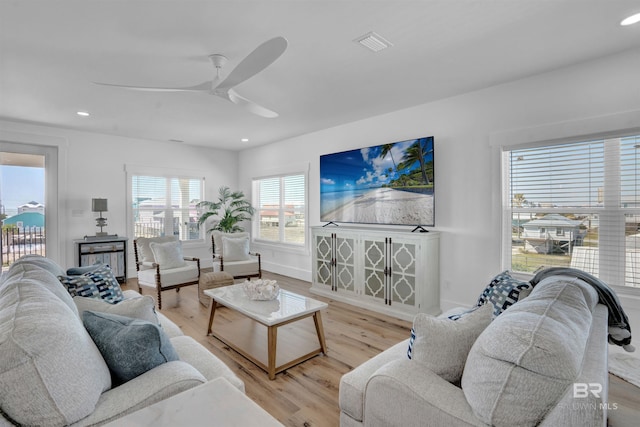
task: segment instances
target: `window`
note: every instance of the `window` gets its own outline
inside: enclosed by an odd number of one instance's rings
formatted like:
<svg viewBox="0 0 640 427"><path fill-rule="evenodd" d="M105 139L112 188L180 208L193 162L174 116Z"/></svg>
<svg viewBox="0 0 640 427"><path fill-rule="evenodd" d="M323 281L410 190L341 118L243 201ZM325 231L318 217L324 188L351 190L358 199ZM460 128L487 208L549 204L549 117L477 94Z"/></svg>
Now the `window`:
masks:
<svg viewBox="0 0 640 427"><path fill-rule="evenodd" d="M198 215L195 205L203 199L204 178L169 176L162 176L151 174L130 174L130 181L133 233L134 237L152 237L172 235L177 235L181 241L197 240L202 238L197 223Z"/></svg>
<svg viewBox="0 0 640 427"><path fill-rule="evenodd" d="M281 243L299 246L304 246L306 242L306 183L305 174L289 174L291 175L276 176L258 179L253 181L254 205L258 206L257 213L254 217L254 235L256 239L275 243Z"/></svg>
<svg viewBox="0 0 640 427"><path fill-rule="evenodd" d="M51 145L35 145L0 141L0 225L4 225L0 234L0 267L6 268L23 255L28 254L39 254L55 260L61 259L60 251L58 222L58 194L61 188L58 183L59 155L53 139Z"/></svg>
<svg viewBox="0 0 640 427"><path fill-rule="evenodd" d="M599 277L609 284L640 287L640 135L616 138L524 148L513 148L502 153L506 171L504 229L511 229L510 250L505 251L505 260L513 271L532 273L541 267L564 266L582 269Z"/></svg>

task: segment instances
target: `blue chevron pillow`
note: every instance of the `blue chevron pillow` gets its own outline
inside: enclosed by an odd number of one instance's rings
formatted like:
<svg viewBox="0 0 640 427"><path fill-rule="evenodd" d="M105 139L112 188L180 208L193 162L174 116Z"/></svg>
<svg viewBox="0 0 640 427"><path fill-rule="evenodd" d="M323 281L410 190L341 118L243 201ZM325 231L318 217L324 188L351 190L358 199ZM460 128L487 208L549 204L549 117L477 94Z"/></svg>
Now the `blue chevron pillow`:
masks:
<svg viewBox="0 0 640 427"><path fill-rule="evenodd" d="M123 300L124 298L122 291L118 282L113 273L108 265L103 264L85 274L74 276L57 276L72 297L79 296L85 297L100 298L107 302L114 304Z"/></svg>
<svg viewBox="0 0 640 427"><path fill-rule="evenodd" d="M508 270L496 275L480 296L476 306L481 306L489 302L493 305L493 317L496 317L509 307L514 304L520 299L528 295L534 287L530 282L520 280L513 278Z"/></svg>

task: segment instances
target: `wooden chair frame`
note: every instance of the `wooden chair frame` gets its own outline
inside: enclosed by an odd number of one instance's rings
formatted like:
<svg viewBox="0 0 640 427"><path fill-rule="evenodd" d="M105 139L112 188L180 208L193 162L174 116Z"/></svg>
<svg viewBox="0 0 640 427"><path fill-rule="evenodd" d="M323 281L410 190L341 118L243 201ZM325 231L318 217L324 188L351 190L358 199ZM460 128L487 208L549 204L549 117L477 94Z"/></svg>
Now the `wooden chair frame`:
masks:
<svg viewBox="0 0 640 427"><path fill-rule="evenodd" d="M157 293L158 309L162 310L161 295L161 291L163 291L175 289L178 294L180 288L187 286L198 285L201 272L200 269L200 259L196 257L182 257L186 261L197 262L198 276L197 280L173 285L162 287L160 268L161 269L160 264L152 263L151 267L155 269L155 282ZM137 244L137 239L133 241L136 267L136 271L139 272L141 267L144 263L139 261L139 258ZM138 290L141 294L142 292L141 286L138 278Z"/></svg>

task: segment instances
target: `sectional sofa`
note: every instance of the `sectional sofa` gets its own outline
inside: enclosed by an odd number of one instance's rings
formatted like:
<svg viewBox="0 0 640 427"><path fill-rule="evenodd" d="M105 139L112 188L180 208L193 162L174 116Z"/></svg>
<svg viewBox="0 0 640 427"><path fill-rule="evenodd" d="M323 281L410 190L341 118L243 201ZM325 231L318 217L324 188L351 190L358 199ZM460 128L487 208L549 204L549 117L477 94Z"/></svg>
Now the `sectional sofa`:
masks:
<svg viewBox="0 0 640 427"><path fill-rule="evenodd" d="M0 425L78 426L101 425L176 394L222 376L244 393L244 383L221 361L193 339L182 334L180 328L160 313L155 313L153 300L148 296L144 297L134 291L124 291L124 301L112 304L96 299L71 296L58 278L67 273L53 261L40 256L27 256L22 258L0 277L0 410ZM162 363L135 377L124 382L114 380L113 357L102 354L83 325L82 314L86 311L93 313L108 313L103 316L112 319L135 317L134 326L143 325L145 331L149 330L174 352L173 360ZM114 358L123 357L131 362L139 362L144 349L129 346Z"/></svg>
<svg viewBox="0 0 640 427"><path fill-rule="evenodd" d="M491 310L480 308L455 321L445 316L437 318L418 315L414 321L413 336L381 353L343 376L339 388L340 421L341 427L430 425L439 426L607 426L607 396L608 373L607 358L608 308L600 303L595 288L574 277L554 276L539 282L528 296L514 304L493 320ZM412 358L407 357L411 346Z"/></svg>

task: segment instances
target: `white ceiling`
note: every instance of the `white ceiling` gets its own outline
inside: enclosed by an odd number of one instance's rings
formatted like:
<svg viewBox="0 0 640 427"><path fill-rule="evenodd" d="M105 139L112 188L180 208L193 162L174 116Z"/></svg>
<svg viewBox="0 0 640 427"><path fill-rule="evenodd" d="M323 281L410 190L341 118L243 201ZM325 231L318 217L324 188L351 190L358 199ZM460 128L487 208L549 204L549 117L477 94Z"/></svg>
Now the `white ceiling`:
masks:
<svg viewBox="0 0 640 427"><path fill-rule="evenodd" d="M640 11L638 0L436 0L390 1L262 0L258 1L130 0L93 1L81 0L0 0L0 119L155 140L181 140L185 143L236 150L263 144L456 95L622 51L640 47L640 24L622 28L618 23L627 16ZM289 40L288 49L277 61L256 76L236 87L237 93L281 114L275 119L262 118L220 98L206 94L137 92L95 85L91 81L146 86L190 86L212 78L214 72L207 55L220 52L230 59L223 72L229 72L260 43L279 35ZM392 47L374 54L352 40L372 30L394 43ZM76 116L79 109L92 113L88 118Z"/></svg>

